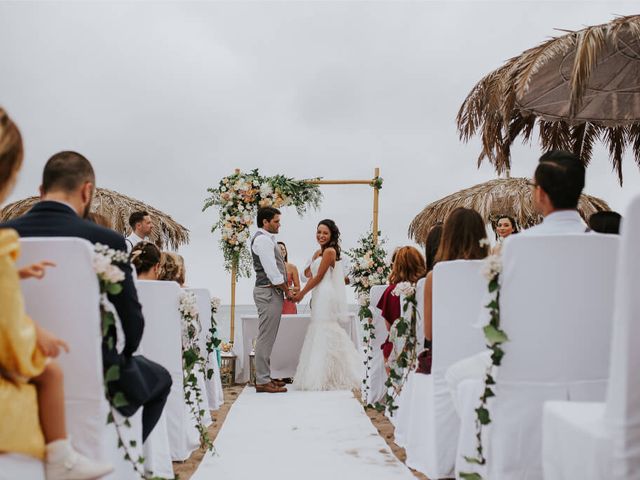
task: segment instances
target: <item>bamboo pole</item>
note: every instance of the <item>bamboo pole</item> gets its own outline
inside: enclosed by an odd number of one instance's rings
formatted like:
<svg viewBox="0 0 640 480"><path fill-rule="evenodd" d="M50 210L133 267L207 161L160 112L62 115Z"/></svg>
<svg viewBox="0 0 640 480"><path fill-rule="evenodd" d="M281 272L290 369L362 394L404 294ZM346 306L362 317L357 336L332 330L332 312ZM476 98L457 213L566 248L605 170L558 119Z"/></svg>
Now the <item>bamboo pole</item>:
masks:
<svg viewBox="0 0 640 480"><path fill-rule="evenodd" d="M373 242L376 246L378 242L378 225L379 203L379 189L374 187L373 198ZM380 173L380 169L375 167L374 176L374 180L378 178Z"/></svg>
<svg viewBox="0 0 640 480"><path fill-rule="evenodd" d="M232 265L231 276L231 295L230 318L230 343L233 347L235 336L235 317L236 295L236 288L237 278L238 262L234 261ZM238 174L240 173L240 169L236 168L234 173Z"/></svg>

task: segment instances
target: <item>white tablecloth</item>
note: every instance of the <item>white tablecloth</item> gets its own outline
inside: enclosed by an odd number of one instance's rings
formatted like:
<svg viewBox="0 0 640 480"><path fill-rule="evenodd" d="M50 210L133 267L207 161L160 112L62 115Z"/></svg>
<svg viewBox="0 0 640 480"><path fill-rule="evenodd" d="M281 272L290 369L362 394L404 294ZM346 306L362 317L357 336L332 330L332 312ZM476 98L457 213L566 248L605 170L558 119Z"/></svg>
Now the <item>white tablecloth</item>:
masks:
<svg viewBox="0 0 640 480"><path fill-rule="evenodd" d="M307 329L310 321L310 314L295 314L291 315L283 315L271 357L271 373L274 378L285 378L294 376ZM235 331L234 350L237 356L236 371L236 382L240 383L249 382L249 355L253 347L253 342L258 332L258 315L248 315L242 317ZM360 339L361 339L359 322L354 314L350 314L350 322L343 327L358 349L361 349Z"/></svg>

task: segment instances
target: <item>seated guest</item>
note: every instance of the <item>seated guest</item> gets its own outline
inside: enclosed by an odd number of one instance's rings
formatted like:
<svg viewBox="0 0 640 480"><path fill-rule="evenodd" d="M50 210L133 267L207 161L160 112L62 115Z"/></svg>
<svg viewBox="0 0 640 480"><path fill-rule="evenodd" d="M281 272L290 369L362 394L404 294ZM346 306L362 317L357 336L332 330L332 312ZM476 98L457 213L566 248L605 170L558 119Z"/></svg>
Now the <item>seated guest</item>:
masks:
<svg viewBox="0 0 640 480"><path fill-rule="evenodd" d="M14 230L2 228L0 234L0 341L0 452L20 453L45 460L46 480L80 479L94 479L107 474L113 470L112 466L94 462L77 452L68 439L65 420L64 387L63 371L53 358L57 357L62 349L68 351L68 347L65 342L37 325L26 314L18 278L43 278L46 266L54 266L49 262L41 262L16 271L15 262L21 251L18 236ZM23 148L20 132L4 111L0 108L0 204L11 192L23 159Z"/></svg>
<svg viewBox="0 0 640 480"><path fill-rule="evenodd" d="M585 183L585 167L578 157L573 153L557 150L552 150L542 155L535 171L532 185L533 189L533 197L535 208L544 218L542 223L523 231L522 235L539 235L573 233L583 233L589 230L577 211L577 205Z"/></svg>
<svg viewBox="0 0 640 480"><path fill-rule="evenodd" d="M40 201L22 217L7 222L0 227L16 229L21 237L77 237L86 239L93 243L99 243L120 251L126 251L125 239L118 233L85 220L91 205L95 182L95 174L90 162L83 156L75 152L65 151L53 155L44 167ZM120 379L109 383L110 394L120 391L126 396L127 406L117 408L124 416L132 416L142 405L143 409L143 439L147 438L161 415L171 386L171 377L168 371L161 366L139 355L134 356L143 334L144 320L134 283L130 263L119 265L125 275L121 293L107 297L116 309L125 338L123 353L116 351L117 334L115 325L109 328L102 342L103 365L105 373L112 365L120 365Z"/></svg>
<svg viewBox="0 0 640 480"><path fill-rule="evenodd" d="M153 224L150 215L145 211L136 211L131 214L129 218L129 224L132 230L132 233L126 237L127 251L130 253L134 246L140 242L147 240L153 229Z"/></svg>
<svg viewBox="0 0 640 480"><path fill-rule="evenodd" d="M161 256L160 265L158 276L158 280L165 281L173 281L179 283L181 272L179 261L176 254L172 252L162 252Z"/></svg>
<svg viewBox="0 0 640 480"><path fill-rule="evenodd" d="M179 271L176 282L181 286L179 287L183 288L185 287L186 279L186 270L184 258L182 255L175 253L175 256L177 260L179 269Z"/></svg>
<svg viewBox="0 0 640 480"><path fill-rule="evenodd" d="M603 211L592 214L589 218L589 226L592 231L605 234L619 234L620 230L621 216L619 213L612 211Z"/></svg>
<svg viewBox="0 0 640 480"><path fill-rule="evenodd" d="M136 270L138 280L158 280L161 262L161 252L152 242L141 242L135 245L130 255L130 260Z"/></svg>
<svg viewBox="0 0 640 480"><path fill-rule="evenodd" d="M439 247L441 239L443 227L442 223L439 222L432 227L429 231L425 244L426 271L428 272L432 271L435 264L435 256Z"/></svg>
<svg viewBox="0 0 640 480"><path fill-rule="evenodd" d="M287 277L287 285L289 289L295 292L300 291L299 273L297 267L293 264L288 262L288 253L287 248L284 242L278 242L282 258L284 259ZM283 305L282 314L297 314L297 307L295 303L286 298L285 297Z"/></svg>
<svg viewBox="0 0 640 480"><path fill-rule="evenodd" d="M484 222L481 216L474 209L458 208L451 212L444 225L441 242L435 259L436 263L455 260L475 260L485 258L488 254L488 247L481 244L481 240L485 239L486 233ZM420 355L429 359L424 362L428 366L421 370L421 373L430 373L431 359L431 347L433 342L432 329L433 283L433 270L427 274L424 289L424 321L425 353Z"/></svg>
<svg viewBox="0 0 640 480"><path fill-rule="evenodd" d="M393 257L392 271L389 277L389 285L383 293L376 307L381 310L382 317L385 319L387 330L390 331L392 325L400 316L401 312L400 297L392 294L397 284L404 282L416 283L426 275L426 268L424 259L421 253L415 248L411 246L405 246L395 250ZM393 346L388 337L381 347L383 351L384 360L387 360L392 350Z"/></svg>
<svg viewBox="0 0 640 480"><path fill-rule="evenodd" d="M496 255L500 253L504 240L510 236L510 235L518 233L518 228L515 219L507 215L503 215L498 217L497 221L492 225L497 239L497 243L491 250L491 255Z"/></svg>

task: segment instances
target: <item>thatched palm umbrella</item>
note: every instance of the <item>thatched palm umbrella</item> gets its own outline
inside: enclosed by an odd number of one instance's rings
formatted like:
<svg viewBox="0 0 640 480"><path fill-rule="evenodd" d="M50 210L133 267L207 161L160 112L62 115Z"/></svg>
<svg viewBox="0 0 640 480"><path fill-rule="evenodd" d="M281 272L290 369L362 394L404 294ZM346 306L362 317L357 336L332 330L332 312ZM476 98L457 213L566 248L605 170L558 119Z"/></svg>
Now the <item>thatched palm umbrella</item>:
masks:
<svg viewBox="0 0 640 480"><path fill-rule="evenodd" d="M189 239L189 230L176 222L168 215L140 201L114 191L102 188L96 188L91 211L101 215L110 221L112 228L124 235L128 235L131 229L128 224L129 215L135 211L147 211L153 220L154 226L151 240L158 245L168 245L175 250L181 245L188 243ZM5 221L23 215L40 199L36 197L31 197L26 199L18 201L6 206L0 213L0 220Z"/></svg>
<svg viewBox="0 0 640 480"><path fill-rule="evenodd" d="M520 134L524 141L530 141L536 122L539 128L539 138L543 149L563 149L575 152L586 164L590 161L594 142L599 139L607 145L614 168L622 185L622 157L627 146L633 150L636 162L640 165L640 15L617 18L609 23L590 27L551 39L507 61L504 66L492 72L479 81L468 95L458 113L457 124L461 138L465 141L477 133L482 137L482 150L478 160L479 164L486 158L494 165L498 174L508 171L511 165L510 146Z"/></svg>
<svg viewBox="0 0 640 480"><path fill-rule="evenodd" d="M535 211L530 180L525 178L509 178L492 180L460 191L436 201L426 206L424 210L414 218L409 228L409 236L418 243L425 244L430 228L438 222L444 222L451 211L459 207L471 208L479 212L487 224L495 222L500 215L508 215L514 218L521 228L527 228L540 222L543 218ZM579 201L578 209L582 217L587 220L590 215L598 211L609 210L607 203L598 198L582 194Z"/></svg>

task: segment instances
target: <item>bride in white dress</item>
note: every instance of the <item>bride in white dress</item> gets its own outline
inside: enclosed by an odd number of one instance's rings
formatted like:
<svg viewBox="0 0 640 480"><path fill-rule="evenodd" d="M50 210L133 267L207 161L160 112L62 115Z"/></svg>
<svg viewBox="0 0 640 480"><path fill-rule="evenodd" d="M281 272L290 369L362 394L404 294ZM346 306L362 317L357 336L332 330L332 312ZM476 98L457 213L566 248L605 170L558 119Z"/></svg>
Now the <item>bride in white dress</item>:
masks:
<svg viewBox="0 0 640 480"><path fill-rule="evenodd" d="M341 260L339 241L340 231L332 220L323 220L318 225L316 236L320 249L315 254L309 269L305 274L310 273L311 277L301 292L294 299L299 302L308 292L312 291L311 320L302 349L293 384L297 390L347 390L360 387L363 369L361 356L354 344L339 323L350 322L347 308L345 278Z"/></svg>

